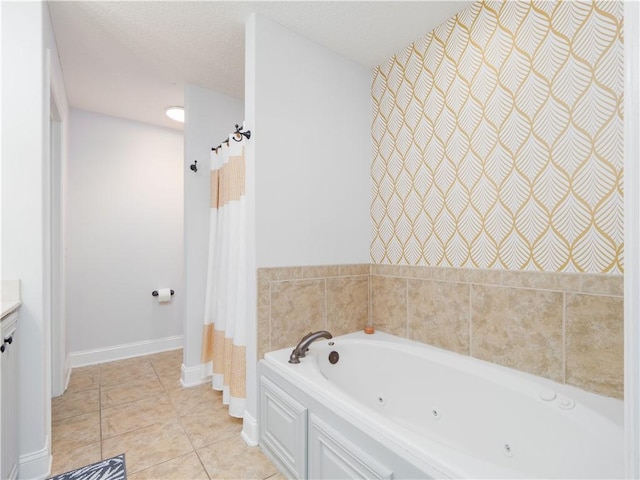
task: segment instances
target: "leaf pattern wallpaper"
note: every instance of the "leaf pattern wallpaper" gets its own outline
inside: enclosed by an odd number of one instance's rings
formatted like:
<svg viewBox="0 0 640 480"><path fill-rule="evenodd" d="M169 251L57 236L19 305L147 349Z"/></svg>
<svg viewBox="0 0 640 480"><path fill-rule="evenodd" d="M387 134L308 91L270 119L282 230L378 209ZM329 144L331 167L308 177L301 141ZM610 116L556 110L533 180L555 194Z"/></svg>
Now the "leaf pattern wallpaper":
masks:
<svg viewBox="0 0 640 480"><path fill-rule="evenodd" d="M578 2L574 1L484 1L472 5L374 70L372 128L373 145L371 214L373 227L371 246L372 262L380 264L623 274L623 84L624 80L623 1Z"/></svg>

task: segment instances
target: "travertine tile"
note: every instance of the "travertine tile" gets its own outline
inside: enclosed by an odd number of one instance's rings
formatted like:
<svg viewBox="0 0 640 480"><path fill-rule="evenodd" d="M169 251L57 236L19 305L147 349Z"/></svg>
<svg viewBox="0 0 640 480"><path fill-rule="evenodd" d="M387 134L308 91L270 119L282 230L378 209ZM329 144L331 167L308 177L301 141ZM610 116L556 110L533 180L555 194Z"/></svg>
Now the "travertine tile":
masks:
<svg viewBox="0 0 640 480"><path fill-rule="evenodd" d="M91 413L84 414L59 420L52 422L52 453L56 453L74 450L82 447L100 442L100 412L96 411Z"/></svg>
<svg viewBox="0 0 640 480"><path fill-rule="evenodd" d="M580 279L581 275L568 273L541 272L523 271L503 271L502 276L502 283L508 286L528 288L543 290L578 292L580 288Z"/></svg>
<svg viewBox="0 0 640 480"><path fill-rule="evenodd" d="M504 271L495 269L496 270L486 269L471 269L467 269L467 278L469 283L488 285L501 285L503 272Z"/></svg>
<svg viewBox="0 0 640 480"><path fill-rule="evenodd" d="M192 388L162 388L161 382L168 375L174 380L181 364L181 352L163 352L145 357L105 365L114 385L98 387L99 366L93 367L94 393L101 387L105 403L114 402L119 405L67 418L59 418L52 423L53 474L59 474L122 453L126 455L128 476L132 479L209 479L195 448L219 444L220 448L239 439L243 420L230 417L227 408L222 402L222 393L212 390L210 383ZM120 372L125 379L129 380L127 369L151 362L160 380L122 383L115 372ZM265 467L265 458L251 453L239 461L244 464L244 471L267 471L263 477L274 476L277 471L275 467ZM71 405L90 391L69 391L57 401L61 405ZM214 478L236 478L237 466L233 465L229 471L217 470ZM119 404L127 399L132 403Z"/></svg>
<svg viewBox="0 0 640 480"><path fill-rule="evenodd" d="M169 392L167 391L183 388L181 381L181 374L172 374L168 376L160 376L159 379L165 391Z"/></svg>
<svg viewBox="0 0 640 480"><path fill-rule="evenodd" d="M152 363L154 367L159 364L164 365L171 364L180 366L183 361L183 348L178 349L170 350L149 355L144 357Z"/></svg>
<svg viewBox="0 0 640 480"><path fill-rule="evenodd" d="M580 291L584 293L590 293L604 295L609 295L624 296L624 277L621 275L580 275L582 282Z"/></svg>
<svg viewBox="0 0 640 480"><path fill-rule="evenodd" d="M52 416L52 421L100 410L99 393L99 388L96 387L88 390L72 391L67 392L63 395L58 397L52 398L51 402Z"/></svg>
<svg viewBox="0 0 640 480"><path fill-rule="evenodd" d="M277 469L257 447L249 447L238 435L224 442L216 443L215 444L196 450L211 479L265 479L277 473Z"/></svg>
<svg viewBox="0 0 640 480"><path fill-rule="evenodd" d="M101 408L107 408L129 403L159 394L164 390L162 384L154 372L155 380L144 380L121 384L117 384L105 387L101 387Z"/></svg>
<svg viewBox="0 0 640 480"><path fill-rule="evenodd" d="M440 267L434 267L432 270L432 278L435 280L464 283L471 283L472 277L473 276L472 269L464 268Z"/></svg>
<svg viewBox="0 0 640 480"><path fill-rule="evenodd" d="M181 361L169 360L164 361L157 361L153 362L153 368L159 378L160 374L165 375L181 371L182 363Z"/></svg>
<svg viewBox="0 0 640 480"><path fill-rule="evenodd" d="M100 385L104 387L118 384L151 380L157 380L157 376L151 362L148 360L140 358L134 358L121 361L102 364L100 368Z"/></svg>
<svg viewBox="0 0 640 480"><path fill-rule="evenodd" d="M429 279L433 277L433 272L431 267L417 266L410 266L405 268L404 272L407 278L420 279Z"/></svg>
<svg viewBox="0 0 640 480"><path fill-rule="evenodd" d="M257 268L256 270L256 274L258 281L263 280L270 282L271 280L271 274L272 268Z"/></svg>
<svg viewBox="0 0 640 480"><path fill-rule="evenodd" d="M101 445L99 441L98 443L86 445L72 449L61 449L52 455L52 471L50 476L55 476L102 460L101 453Z"/></svg>
<svg viewBox="0 0 640 480"><path fill-rule="evenodd" d="M373 323L377 329L429 343L461 353L475 352L475 356L558 380L564 379L562 359L562 319L560 299L565 292L580 292L623 296L623 276L573 274L546 272L394 265L364 264L359 265L314 266L259 269L271 289L277 284L280 305L274 314L266 309L258 311L259 325L258 345L260 358L269 350L292 346L308 331L326 328L336 335L361 328L348 326L349 307L340 302L346 297L351 298L347 303L357 310L365 307L369 317L364 324ZM471 336L463 325L464 312L463 303L456 303L458 288L478 288L483 286L503 287L502 294L483 305L481 309L491 312L487 318L477 316ZM323 308L321 292L316 291L311 303L306 302L305 295L294 295L293 282L282 282L303 277L319 277L326 280L325 312L324 323L311 321L310 315L320 316ZM336 266L338 276L370 275L369 291L360 308L346 289L339 287L334 277ZM457 291L431 295L413 292L404 285L409 279L436 280L458 285L448 287ZM542 316L522 313L528 308L532 309L539 293L541 301ZM521 292L528 288L530 294L519 293L510 300L501 297L504 292ZM504 330L497 326L512 323L511 328ZM559 296L548 297L543 294L557 292ZM441 300L454 305L437 306ZM267 324L271 329L271 335L264 334ZM494 315L495 308L504 314ZM412 288L419 289L420 283L415 283ZM459 319L452 323L451 317ZM439 328L433 328L434 321Z"/></svg>
<svg viewBox="0 0 640 480"><path fill-rule="evenodd" d="M268 306L270 303L270 275L267 269L257 269L257 307Z"/></svg>
<svg viewBox="0 0 640 480"><path fill-rule="evenodd" d="M413 267L408 266L404 265L379 265L379 272L377 275L385 276L389 276L403 278L407 278L411 276L410 273Z"/></svg>
<svg viewBox="0 0 640 480"><path fill-rule="evenodd" d="M279 472L269 477L268 478L267 476L268 480L286 480L287 477L286 477Z"/></svg>
<svg viewBox="0 0 640 480"><path fill-rule="evenodd" d="M98 365L86 366L88 367L73 368L68 386L66 392L73 392L96 388L99 386L99 378L100 366Z"/></svg>
<svg viewBox="0 0 640 480"><path fill-rule="evenodd" d="M242 419L235 418L228 415L228 408L221 409L212 411L211 409L202 410L182 416L180 420L194 448L199 448L240 435L242 428Z"/></svg>
<svg viewBox="0 0 640 480"><path fill-rule="evenodd" d="M130 474L178 457L194 450L180 423L176 418L165 422L157 423L120 435L103 440L102 445L102 452L103 458L108 458L125 452L127 472Z"/></svg>
<svg viewBox="0 0 640 480"><path fill-rule="evenodd" d="M326 329L325 316L325 279L314 279L312 280L301 280L286 282L278 282L272 283L271 310L271 348L275 350L297 344L301 337L311 331L322 330Z"/></svg>
<svg viewBox="0 0 640 480"><path fill-rule="evenodd" d="M257 339L258 353L258 360L264 357L264 354L272 350L271 347L271 337L270 314L270 306L258 308L258 335Z"/></svg>
<svg viewBox="0 0 640 480"><path fill-rule="evenodd" d="M156 363L154 365L154 369L164 389L167 390L179 388L182 388L181 381L181 364L167 363Z"/></svg>
<svg viewBox="0 0 640 480"><path fill-rule="evenodd" d="M370 267L370 275L384 275L385 269L385 265L379 264L371 264Z"/></svg>
<svg viewBox="0 0 640 480"><path fill-rule="evenodd" d="M115 360L99 364L101 372L112 369L126 369L132 366L136 365L150 362L150 358L146 355L137 356L126 358L119 360Z"/></svg>
<svg viewBox="0 0 640 480"><path fill-rule="evenodd" d="M166 480L210 480L199 458L195 452L189 453L127 476L129 480L157 480L161 479Z"/></svg>
<svg viewBox="0 0 640 480"><path fill-rule="evenodd" d="M326 265L324 266L307 266L303 267L302 278L319 278L334 277L339 275L339 265Z"/></svg>
<svg viewBox="0 0 640 480"><path fill-rule="evenodd" d="M158 368L162 369L172 367L179 369L183 363L183 359L182 350L178 350L170 352L165 352L154 354L150 360L156 372Z"/></svg>
<svg viewBox="0 0 640 480"><path fill-rule="evenodd" d="M101 413L101 431L103 440L108 438L151 425L158 422L173 418L177 418L177 413L166 394L164 393L158 395L145 398L131 403L103 409Z"/></svg>
<svg viewBox="0 0 640 480"><path fill-rule="evenodd" d="M302 279L303 267L279 267L269 268L269 274L271 282L278 281L285 281L289 280Z"/></svg>
<svg viewBox="0 0 640 480"><path fill-rule="evenodd" d="M371 275L381 276L404 277L407 271L407 267L403 266L393 265L386 265L380 264L376 265L372 265Z"/></svg>
<svg viewBox="0 0 640 480"><path fill-rule="evenodd" d="M171 402L179 416L191 414L195 412L208 411L213 412L224 408L222 400L222 393L214 390L209 382L198 386L169 391L167 393Z"/></svg>
<svg viewBox="0 0 640 480"><path fill-rule="evenodd" d="M470 288L468 284L445 282L429 280L408 280L408 308L409 338L418 341L468 355L470 351L469 333L470 327L470 315L469 294Z"/></svg>
<svg viewBox="0 0 640 480"><path fill-rule="evenodd" d="M567 294L566 303L566 383L600 394L622 398L624 390L624 304L622 297L618 297L572 294Z"/></svg>
<svg viewBox="0 0 640 480"><path fill-rule="evenodd" d="M471 285L472 328L471 333L471 354L478 358L552 379L558 381L562 381L562 331L563 297L562 293L510 288L504 287Z"/></svg>
<svg viewBox="0 0 640 480"><path fill-rule="evenodd" d="M415 276L419 270L417 267L408 265L399 265L397 266L396 267L396 276L398 276L404 278L414 278L414 274Z"/></svg>
<svg viewBox="0 0 640 480"><path fill-rule="evenodd" d="M339 276L362 275L369 275L370 268L370 264L354 264L350 265L339 265Z"/></svg>
<svg viewBox="0 0 640 480"><path fill-rule="evenodd" d="M378 330L401 336L406 336L407 332L407 280L403 278L376 276L370 277L371 285L371 305L372 311L371 313L374 326Z"/></svg>
<svg viewBox="0 0 640 480"><path fill-rule="evenodd" d="M335 336L345 334L361 330L365 327L368 317L368 295L369 285L368 276L352 276L348 277L339 277L327 279L326 299L327 317L327 329Z"/></svg>

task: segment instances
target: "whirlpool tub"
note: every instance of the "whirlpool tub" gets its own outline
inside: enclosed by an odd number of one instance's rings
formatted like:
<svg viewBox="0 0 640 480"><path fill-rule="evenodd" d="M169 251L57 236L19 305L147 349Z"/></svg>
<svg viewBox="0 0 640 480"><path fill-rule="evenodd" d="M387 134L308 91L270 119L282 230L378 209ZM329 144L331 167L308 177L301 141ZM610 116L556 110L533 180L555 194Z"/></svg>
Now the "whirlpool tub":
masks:
<svg viewBox="0 0 640 480"><path fill-rule="evenodd" d="M260 363L260 443L263 450L289 478L620 478L624 477L623 401L592 394L570 386L383 333L368 335L356 333L313 343L306 357L297 365L288 364L291 348L268 353Z"/></svg>

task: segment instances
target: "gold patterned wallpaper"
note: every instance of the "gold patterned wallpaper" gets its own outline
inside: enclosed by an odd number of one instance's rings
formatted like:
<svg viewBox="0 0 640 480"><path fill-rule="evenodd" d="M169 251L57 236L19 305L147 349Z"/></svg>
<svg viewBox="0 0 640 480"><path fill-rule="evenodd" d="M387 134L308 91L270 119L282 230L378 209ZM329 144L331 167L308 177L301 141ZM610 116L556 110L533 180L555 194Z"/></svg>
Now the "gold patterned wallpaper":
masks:
<svg viewBox="0 0 640 480"><path fill-rule="evenodd" d="M386 264L622 274L623 270L623 3L619 1L573 2L484 1L472 5L376 69L372 86L373 108L372 135L374 144L371 255L373 263Z"/></svg>

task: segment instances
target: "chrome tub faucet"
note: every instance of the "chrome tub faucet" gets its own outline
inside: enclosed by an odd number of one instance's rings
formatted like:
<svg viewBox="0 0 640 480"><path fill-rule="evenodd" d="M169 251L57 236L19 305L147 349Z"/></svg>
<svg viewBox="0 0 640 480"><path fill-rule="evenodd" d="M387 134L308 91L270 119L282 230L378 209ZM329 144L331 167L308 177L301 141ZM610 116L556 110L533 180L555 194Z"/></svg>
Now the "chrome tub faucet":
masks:
<svg viewBox="0 0 640 480"><path fill-rule="evenodd" d="M299 358L305 357L307 351L311 343L320 338L331 339L333 335L327 331L319 331L317 332L311 332L306 335L302 338L298 344L291 353L290 358L288 362L292 364L296 364L300 363Z"/></svg>

